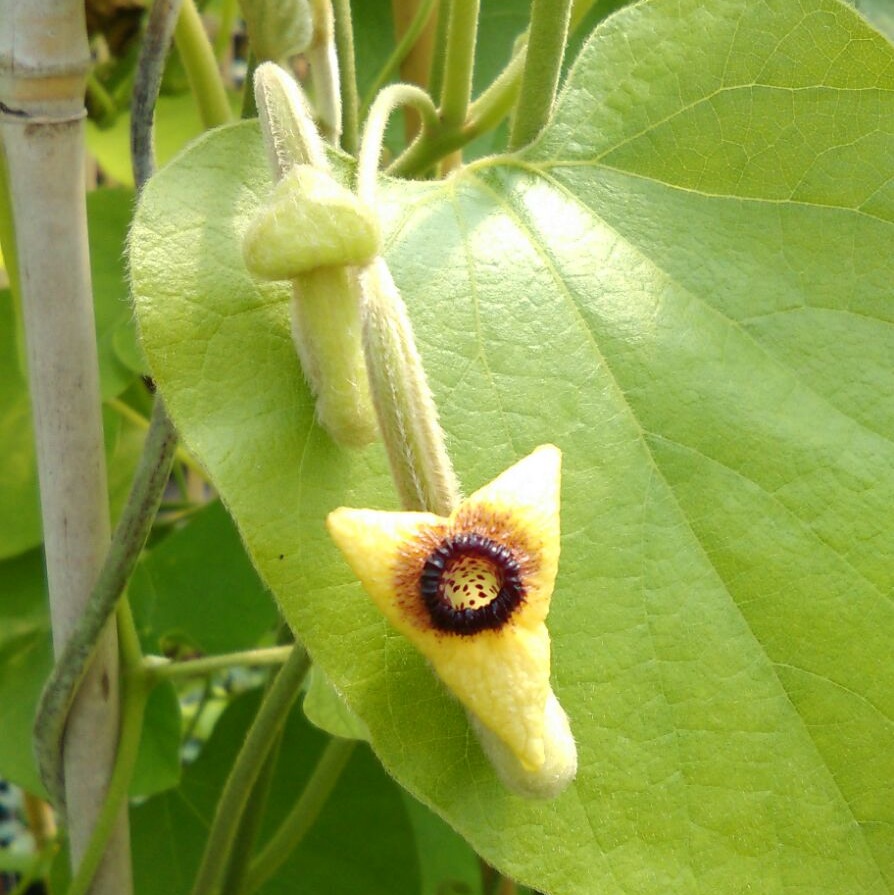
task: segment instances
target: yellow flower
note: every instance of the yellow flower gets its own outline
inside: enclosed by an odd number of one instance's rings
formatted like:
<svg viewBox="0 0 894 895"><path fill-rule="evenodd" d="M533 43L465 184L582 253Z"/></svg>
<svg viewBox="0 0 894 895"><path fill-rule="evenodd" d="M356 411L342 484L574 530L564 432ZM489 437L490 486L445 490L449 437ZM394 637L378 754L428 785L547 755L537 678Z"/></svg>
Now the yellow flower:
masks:
<svg viewBox="0 0 894 895"><path fill-rule="evenodd" d="M550 643L545 621L558 568L559 548L559 501L561 452L553 445L542 446L463 501L448 519L428 513L339 508L328 515L328 530L365 589L391 624L417 647L469 713L482 745L504 782L519 794L531 797L554 797L576 773L576 749L567 720L550 687Z"/></svg>

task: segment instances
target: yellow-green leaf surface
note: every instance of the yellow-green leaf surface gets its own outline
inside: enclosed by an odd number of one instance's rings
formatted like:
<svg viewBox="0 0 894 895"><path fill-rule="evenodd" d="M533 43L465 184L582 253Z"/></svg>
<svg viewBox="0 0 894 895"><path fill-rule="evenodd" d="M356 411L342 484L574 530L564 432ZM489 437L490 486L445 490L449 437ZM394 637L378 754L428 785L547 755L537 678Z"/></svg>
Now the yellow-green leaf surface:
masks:
<svg viewBox="0 0 894 895"><path fill-rule="evenodd" d="M554 121L538 143L520 155L479 161L440 185L389 184L381 190L387 258L409 308L460 476L470 492L542 442L564 450L562 557L550 618L554 687L577 737L581 769L574 784L553 803L524 802L500 787L460 709L409 644L388 629L325 537L323 519L337 505L397 508L380 449L343 453L313 424L311 403L291 346L286 289L254 283L241 265L240 236L271 189L258 133L250 123L211 134L156 177L144 195L131 241L133 282L147 357L187 445L207 466L264 577L313 657L369 730L372 746L392 775L456 826L490 862L519 879L549 893L830 893L887 893L894 890L894 606L894 301L894 190L894 49L850 9L832 0L657 0L628 8L601 25L573 68Z"/></svg>

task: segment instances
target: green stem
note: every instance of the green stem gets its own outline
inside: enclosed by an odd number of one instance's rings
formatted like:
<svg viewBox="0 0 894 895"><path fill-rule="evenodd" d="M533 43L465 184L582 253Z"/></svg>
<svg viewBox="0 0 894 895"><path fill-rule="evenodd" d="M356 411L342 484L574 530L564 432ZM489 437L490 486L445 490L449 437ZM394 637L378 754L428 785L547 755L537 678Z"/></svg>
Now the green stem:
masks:
<svg viewBox="0 0 894 895"><path fill-rule="evenodd" d="M120 734L115 765L101 810L91 834L87 848L65 895L87 895L96 870L105 853L106 847L120 813L124 807L137 758L149 688L140 672L140 648L129 607L125 599L118 607L119 641L125 672Z"/></svg>
<svg viewBox="0 0 894 895"><path fill-rule="evenodd" d="M407 177L416 175L430 168L442 158L497 126L511 111L517 99L527 54L527 37L522 36L516 53L507 66L495 80L469 107L465 123L460 129L426 132L388 168L388 173L396 176ZM576 0L572 10L570 27L572 31L578 27L597 0Z"/></svg>
<svg viewBox="0 0 894 895"><path fill-rule="evenodd" d="M459 129L423 131L419 139L406 150L388 169L389 174L406 177L418 174L433 166L439 160L497 126L510 112L517 98L525 57L526 46L523 42L519 50L504 70L487 90L469 106L465 123Z"/></svg>
<svg viewBox="0 0 894 895"><path fill-rule="evenodd" d="M222 870L227 866L235 835L251 791L274 741L299 693L301 685L311 662L304 649L296 644L260 706L226 782L216 809L193 890L191 895L210 895L216 891Z"/></svg>
<svg viewBox="0 0 894 895"><path fill-rule="evenodd" d="M372 85L365 96L361 110L361 117L365 117L380 88L388 80L398 68L419 37L426 25L437 0L423 0L417 8L414 16L403 36L377 75Z"/></svg>
<svg viewBox="0 0 894 895"><path fill-rule="evenodd" d="M154 112L167 55L180 10L181 0L154 0L150 8L140 49L132 92L130 137L131 159L135 185L139 191L154 172L155 162L153 135Z"/></svg>
<svg viewBox="0 0 894 895"><path fill-rule="evenodd" d="M478 27L479 0L452 0L448 27L440 111L441 119L446 130L459 129L465 122L471 94L475 47Z"/></svg>
<svg viewBox="0 0 894 895"><path fill-rule="evenodd" d="M530 143L547 124L553 108L568 34L571 0L533 0L532 13L525 64L518 103L509 140L509 149L514 150Z"/></svg>
<svg viewBox="0 0 894 895"><path fill-rule="evenodd" d="M444 14L442 5L439 10L434 39L428 88L432 96L439 96L443 90L444 67L446 55L446 48L449 20L449 16Z"/></svg>
<svg viewBox="0 0 894 895"><path fill-rule="evenodd" d="M326 141L333 145L340 145L342 119L341 94L339 64L335 42L334 17L331 0L313 0L314 36L312 43L304 52L310 66L313 83L315 115L318 129Z"/></svg>
<svg viewBox="0 0 894 895"><path fill-rule="evenodd" d="M109 550L87 604L50 675L38 706L34 728L35 750L42 779L56 804L63 805L62 743L67 715L81 681L89 665L94 646L126 585L150 531L173 460L176 434L167 416L161 399L157 396L152 419L127 503L113 535Z"/></svg>
<svg viewBox="0 0 894 895"><path fill-rule="evenodd" d="M112 97L92 71L87 75L86 91L90 104L93 119L99 128L108 128L113 124L119 110L117 104Z"/></svg>
<svg viewBox="0 0 894 895"><path fill-rule="evenodd" d="M438 128L437 112L429 95L422 89L413 85L403 84L394 84L382 90L376 98L370 111L361 144L357 174L358 193L360 198L372 206L375 205L375 186L385 129L390 115L399 106L410 105L418 111L422 120L422 136Z"/></svg>
<svg viewBox="0 0 894 895"><path fill-rule="evenodd" d="M264 761L264 765L258 779L253 787L235 838L230 860L227 866L220 895L246 895L245 882L264 814L281 748L284 731L280 730L273 747ZM264 693L269 690L269 681Z"/></svg>
<svg viewBox="0 0 894 895"><path fill-rule="evenodd" d="M117 606L117 617L119 648L119 652L125 673L137 679L147 692L151 688L151 684L145 676L143 666L143 655L139 637L128 600L126 595Z"/></svg>
<svg viewBox="0 0 894 895"><path fill-rule="evenodd" d="M221 6L219 26L214 43L214 54L219 66L227 61L232 36L233 28L236 19L238 4L237 0L222 0Z"/></svg>
<svg viewBox="0 0 894 895"><path fill-rule="evenodd" d="M363 343L370 388L396 488L406 510L425 510L448 516L458 501L459 488L446 448L435 405L415 342L405 306L384 260L380 256L361 270ZM410 104L417 108L423 120L423 133L435 125L436 111L428 94L413 85L397 84L384 89L374 101L361 144L357 176L358 196L374 208L378 160L388 116L399 104Z"/></svg>
<svg viewBox="0 0 894 895"><path fill-rule="evenodd" d="M257 118L258 112L253 85L254 83L254 74L258 64L257 56L253 50L249 50L249 54L247 62L247 67L243 89L242 105L240 115L241 119Z"/></svg>
<svg viewBox="0 0 894 895"><path fill-rule="evenodd" d="M150 659L144 662L144 671L150 681L154 683L164 680L201 676L236 666L258 667L270 665L280 665L287 661L294 649L290 646L283 646L249 650L165 664L158 664Z"/></svg>
<svg viewBox="0 0 894 895"><path fill-rule="evenodd" d="M258 890L276 871L300 843L317 818L335 786L355 747L356 741L333 738L326 747L301 795L272 838L249 867L244 892L248 895Z"/></svg>
<svg viewBox="0 0 894 895"><path fill-rule="evenodd" d="M341 148L352 155L357 151L359 132L359 123L358 112L359 102L356 75L353 30L350 0L333 0L335 23L335 38L340 77L342 100L342 121Z"/></svg>
<svg viewBox="0 0 894 895"><path fill-rule="evenodd" d="M191 89L195 97L203 125L207 129L227 123L232 119L231 111L215 56L194 0L184 0L174 33L174 40L186 70Z"/></svg>
<svg viewBox="0 0 894 895"><path fill-rule="evenodd" d="M183 732L181 741L186 744L193 738L202 715L213 695L213 685L210 678L206 678L203 683L202 692L197 705Z"/></svg>

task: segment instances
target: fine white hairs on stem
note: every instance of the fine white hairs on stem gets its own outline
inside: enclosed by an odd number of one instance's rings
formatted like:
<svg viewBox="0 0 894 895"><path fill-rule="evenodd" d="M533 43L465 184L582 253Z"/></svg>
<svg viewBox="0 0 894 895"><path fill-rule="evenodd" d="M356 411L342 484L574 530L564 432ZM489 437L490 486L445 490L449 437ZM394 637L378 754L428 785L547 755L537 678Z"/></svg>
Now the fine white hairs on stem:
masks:
<svg viewBox="0 0 894 895"><path fill-rule="evenodd" d="M394 84L382 90L373 102L361 142L357 173L357 191L361 199L373 206L375 201L375 189L379 163L385 130L389 117L395 109L403 105L409 105L416 109L422 118L423 126L421 133L436 126L437 122L437 111L429 95L419 87L407 84Z"/></svg>
<svg viewBox="0 0 894 895"><path fill-rule="evenodd" d="M314 123L308 103L298 84L277 63L267 62L259 66L255 73L254 89L261 127L271 169L275 180L280 180L295 164L307 164L321 171L329 171L329 166L323 141Z"/></svg>

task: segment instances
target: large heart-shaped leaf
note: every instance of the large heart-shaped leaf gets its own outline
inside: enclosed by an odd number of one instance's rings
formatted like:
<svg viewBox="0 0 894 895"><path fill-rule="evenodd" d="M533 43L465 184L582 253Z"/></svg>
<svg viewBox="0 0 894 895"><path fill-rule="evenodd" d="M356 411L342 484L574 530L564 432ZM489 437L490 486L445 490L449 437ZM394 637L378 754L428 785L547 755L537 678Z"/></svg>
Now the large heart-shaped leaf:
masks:
<svg viewBox="0 0 894 895"><path fill-rule="evenodd" d="M582 761L576 783L554 803L525 803L501 789L458 708L412 649L379 618L325 538L322 519L337 504L395 507L381 452L343 453L312 422L311 403L290 344L286 288L255 285L241 265L240 235L270 189L258 133L252 124L221 131L199 142L146 188L131 242L133 279L146 353L183 437L208 468L263 575L299 636L370 731L371 743L386 767L505 871L547 892L880 893L894 889L894 669L892 663L894 552L894 332L891 163L894 156L894 50L855 14L834 0L656 0L626 9L601 25L574 67L553 122L538 143L520 155L478 161L442 184L382 186L388 262L408 304L460 476L472 490L542 441L556 442L565 452L562 561L551 617L555 688L572 721Z"/></svg>

